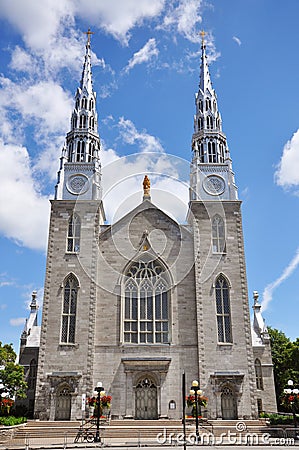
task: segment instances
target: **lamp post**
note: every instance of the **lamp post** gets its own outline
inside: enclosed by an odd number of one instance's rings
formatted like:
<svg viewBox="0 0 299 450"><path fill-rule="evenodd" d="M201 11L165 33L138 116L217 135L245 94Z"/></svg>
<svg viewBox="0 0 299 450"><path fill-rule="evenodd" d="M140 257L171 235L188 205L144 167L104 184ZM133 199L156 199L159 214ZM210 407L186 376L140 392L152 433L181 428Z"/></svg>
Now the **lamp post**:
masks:
<svg viewBox="0 0 299 450"><path fill-rule="evenodd" d="M293 388L293 380L288 380L288 388L284 389L284 393L288 395L289 396L288 399L290 404L292 408L293 419L294 423L294 428L295 438L296 440L297 434L296 436L297 422L296 412L295 403L295 398L294 396L297 396L299 393L299 389L295 388ZM290 396L292 396L294 397L293 400L290 400Z"/></svg>
<svg viewBox="0 0 299 450"><path fill-rule="evenodd" d="M190 391L190 395L195 396L195 402L196 424L196 443L198 443L199 437L199 432L198 409L198 395L200 396L202 393L201 389L200 391L199 382L196 380L195 379L192 383L192 385Z"/></svg>
<svg viewBox="0 0 299 450"><path fill-rule="evenodd" d="M101 442L100 434L99 430L100 422L100 415L101 395L105 394L104 393L104 389L101 382L98 382L96 388L95 386L95 391L97 394L97 401L96 399L97 407L97 414L96 429L96 433L95 437L94 442Z"/></svg>

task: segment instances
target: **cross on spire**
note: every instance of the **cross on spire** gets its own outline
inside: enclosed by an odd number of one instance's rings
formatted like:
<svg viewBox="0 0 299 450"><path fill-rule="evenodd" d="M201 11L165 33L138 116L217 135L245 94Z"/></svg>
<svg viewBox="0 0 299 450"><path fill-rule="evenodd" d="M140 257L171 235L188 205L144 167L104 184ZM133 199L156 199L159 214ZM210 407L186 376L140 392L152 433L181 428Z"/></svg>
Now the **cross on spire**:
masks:
<svg viewBox="0 0 299 450"><path fill-rule="evenodd" d="M90 45L90 39L92 34L94 34L94 32L91 32L90 29L90 27L87 32L85 32L83 33L87 35L87 44Z"/></svg>
<svg viewBox="0 0 299 450"><path fill-rule="evenodd" d="M201 35L202 42L202 46L204 46L204 39L206 34L207 33L203 30L199 32L200 37Z"/></svg>

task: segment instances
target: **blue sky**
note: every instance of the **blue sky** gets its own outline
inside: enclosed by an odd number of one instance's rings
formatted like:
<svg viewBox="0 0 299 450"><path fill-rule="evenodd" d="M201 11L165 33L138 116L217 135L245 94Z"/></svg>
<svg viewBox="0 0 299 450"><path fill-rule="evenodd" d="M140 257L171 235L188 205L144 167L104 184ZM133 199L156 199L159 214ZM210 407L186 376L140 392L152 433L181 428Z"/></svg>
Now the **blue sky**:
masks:
<svg viewBox="0 0 299 450"><path fill-rule="evenodd" d="M158 155L155 169L161 175L152 177L156 192L155 204L164 191L172 192L172 201L166 200L169 213L183 217L186 194L186 184L173 184L171 177L174 161L180 162L182 180L186 182L191 155L190 146L193 129L194 95L198 88L200 57L199 30L206 30L207 51L210 61L210 70L231 154L242 206L249 295L252 305L252 290L259 290L267 324L282 330L292 339L297 338L299 253L298 220L299 192L299 130L298 29L299 4L297 0L276 1L270 0L104 0L48 0L41 2L34 0L0 0L0 177L2 186L0 197L0 341L13 343L17 349L32 290L38 290L38 301L42 303L49 208L49 200L53 196L62 145L69 127L74 95L80 79L88 26L95 33L92 37L93 86L97 93L97 106L102 147L103 175L128 177L124 188L117 180L110 186L104 183L104 201L108 216L112 220L140 201L140 175L150 163L148 150Z"/></svg>

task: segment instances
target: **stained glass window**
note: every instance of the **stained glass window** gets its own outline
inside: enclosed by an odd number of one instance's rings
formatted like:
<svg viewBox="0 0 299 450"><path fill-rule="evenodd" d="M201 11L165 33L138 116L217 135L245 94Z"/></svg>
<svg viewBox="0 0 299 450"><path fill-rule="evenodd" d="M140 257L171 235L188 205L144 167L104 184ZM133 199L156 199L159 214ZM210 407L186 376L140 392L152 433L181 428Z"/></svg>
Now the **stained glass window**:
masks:
<svg viewBox="0 0 299 450"><path fill-rule="evenodd" d="M147 262L139 261L133 263L127 271L124 292L124 342L149 344L158 343L169 343L169 290L164 269L158 261L151 261Z"/></svg>
<svg viewBox="0 0 299 450"><path fill-rule="evenodd" d="M213 253L220 253L225 252L225 226L224 221L218 214L213 218L212 223L212 249Z"/></svg>
<svg viewBox="0 0 299 450"><path fill-rule="evenodd" d="M67 246L67 252L76 253L80 252L80 240L81 226L81 222L79 216L75 214L74 214L70 217L68 225Z"/></svg>
<svg viewBox="0 0 299 450"><path fill-rule="evenodd" d="M78 285L78 281L75 276L71 274L67 278L64 284L63 296L63 310L62 314L61 337L61 343L75 343L75 333L76 317L77 303Z"/></svg>
<svg viewBox="0 0 299 450"><path fill-rule="evenodd" d="M230 308L230 304L229 289L228 284L224 276L220 275L217 279L215 287L216 299L216 310L217 322L218 338L218 342L226 343L225 342L231 343L232 341L231 325Z"/></svg>

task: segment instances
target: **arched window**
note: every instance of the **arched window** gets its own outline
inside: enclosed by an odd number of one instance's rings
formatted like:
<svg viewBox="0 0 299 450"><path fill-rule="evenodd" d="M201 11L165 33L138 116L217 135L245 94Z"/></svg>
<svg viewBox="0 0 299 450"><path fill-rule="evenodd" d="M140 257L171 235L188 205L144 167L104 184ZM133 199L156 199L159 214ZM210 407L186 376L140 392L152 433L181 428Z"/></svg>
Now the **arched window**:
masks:
<svg viewBox="0 0 299 450"><path fill-rule="evenodd" d="M83 97L81 103L82 110L83 109L87 109L87 98L85 97Z"/></svg>
<svg viewBox="0 0 299 450"><path fill-rule="evenodd" d="M87 162L91 162L91 156L92 148L92 144L90 143L86 145L87 152L86 153Z"/></svg>
<svg viewBox="0 0 299 450"><path fill-rule="evenodd" d="M79 103L80 105L79 100L78 98L77 98L75 106L75 110L76 108L78 111L79 108Z"/></svg>
<svg viewBox="0 0 299 450"><path fill-rule="evenodd" d="M70 144L69 142L68 149L68 162L71 162L72 161L73 147L73 142L71 142Z"/></svg>
<svg viewBox="0 0 299 450"><path fill-rule="evenodd" d="M202 164L204 161L204 145L202 142L199 146L199 159Z"/></svg>
<svg viewBox="0 0 299 450"><path fill-rule="evenodd" d="M213 218L212 223L212 249L213 253L220 253L225 252L225 226L224 221L221 216L217 215Z"/></svg>
<svg viewBox="0 0 299 450"><path fill-rule="evenodd" d="M203 117L199 117L198 120L198 130L202 130L203 128Z"/></svg>
<svg viewBox="0 0 299 450"><path fill-rule="evenodd" d="M202 100L199 100L198 105L199 111L203 112L203 104Z"/></svg>
<svg viewBox="0 0 299 450"><path fill-rule="evenodd" d="M81 222L79 216L75 215L74 213L69 220L68 226L67 243L67 252L76 253L80 252L80 242Z"/></svg>
<svg viewBox="0 0 299 450"><path fill-rule="evenodd" d="M220 163L224 163L224 147L222 143L220 143L219 148L219 161Z"/></svg>
<svg viewBox="0 0 299 450"><path fill-rule="evenodd" d="M227 281L223 275L221 275L217 278L215 287L216 301L216 312L217 320L218 338L218 342L225 343L231 343L232 341L231 325L230 308L230 304L229 287Z"/></svg>
<svg viewBox="0 0 299 450"><path fill-rule="evenodd" d="M94 118L92 115L89 120L89 126L93 131L94 129Z"/></svg>
<svg viewBox="0 0 299 450"><path fill-rule="evenodd" d="M86 116L83 114L80 115L79 128L86 128Z"/></svg>
<svg viewBox="0 0 299 450"><path fill-rule="evenodd" d="M211 141L209 141L208 144L208 162L211 163L216 163L217 161L216 146L215 142Z"/></svg>
<svg viewBox="0 0 299 450"><path fill-rule="evenodd" d="M207 129L213 129L213 117L211 116L207 116Z"/></svg>
<svg viewBox="0 0 299 450"><path fill-rule="evenodd" d="M34 390L36 386L37 368L37 361L34 359L33 358L30 362L28 377L27 384L28 382L28 389L30 390Z"/></svg>
<svg viewBox="0 0 299 450"><path fill-rule="evenodd" d="M211 99L207 98L206 101L206 111L211 110Z"/></svg>
<svg viewBox="0 0 299 450"><path fill-rule="evenodd" d="M262 369L261 362L257 357L255 360L255 368L256 384L256 388L260 390L263 390L263 382Z"/></svg>
<svg viewBox="0 0 299 450"><path fill-rule="evenodd" d="M76 157L76 161L79 162L83 162L85 158L85 142L83 141L78 141L77 146Z"/></svg>
<svg viewBox="0 0 299 450"><path fill-rule="evenodd" d="M91 155L93 158L95 151L95 145L93 142L92 144L90 144L91 151Z"/></svg>
<svg viewBox="0 0 299 450"><path fill-rule="evenodd" d="M94 107L94 100L92 99L90 99L89 106L89 110L92 111Z"/></svg>
<svg viewBox="0 0 299 450"><path fill-rule="evenodd" d="M74 113L72 120L72 128L76 128L77 126L77 117Z"/></svg>
<svg viewBox="0 0 299 450"><path fill-rule="evenodd" d="M77 278L71 273L66 279L64 284L63 295L63 309L62 313L61 336L61 343L75 343L75 332L76 318L77 300L78 290L79 284Z"/></svg>
<svg viewBox="0 0 299 450"><path fill-rule="evenodd" d="M146 262L142 261L134 262L130 267L126 273L126 281L124 287L124 343L145 343L147 344L158 343L164 344L169 342L169 289L164 269L159 262L156 260Z"/></svg>

